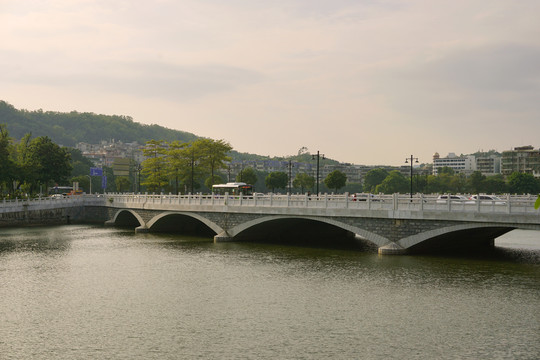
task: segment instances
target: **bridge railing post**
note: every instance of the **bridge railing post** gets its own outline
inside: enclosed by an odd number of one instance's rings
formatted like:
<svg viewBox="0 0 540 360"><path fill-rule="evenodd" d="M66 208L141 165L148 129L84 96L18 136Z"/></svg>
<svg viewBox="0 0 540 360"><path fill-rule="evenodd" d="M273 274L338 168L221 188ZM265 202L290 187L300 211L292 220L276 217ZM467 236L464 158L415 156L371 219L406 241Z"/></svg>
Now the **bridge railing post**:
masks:
<svg viewBox="0 0 540 360"><path fill-rule="evenodd" d="M399 194L395 193L393 195L392 193L393 205L393 210L398 210L398 206L399 202L398 195Z"/></svg>

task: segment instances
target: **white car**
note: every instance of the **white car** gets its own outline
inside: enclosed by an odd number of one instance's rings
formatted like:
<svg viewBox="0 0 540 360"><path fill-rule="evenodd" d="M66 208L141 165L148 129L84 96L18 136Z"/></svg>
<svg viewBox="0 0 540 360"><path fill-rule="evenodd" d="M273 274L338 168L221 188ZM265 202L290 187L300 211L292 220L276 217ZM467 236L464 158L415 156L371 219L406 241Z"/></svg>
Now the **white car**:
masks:
<svg viewBox="0 0 540 360"><path fill-rule="evenodd" d="M468 199L475 201L475 202L479 200L483 203L490 203L498 205L505 205L506 203L505 201L498 197L494 195L473 195Z"/></svg>
<svg viewBox="0 0 540 360"><path fill-rule="evenodd" d="M376 195L368 193L355 193L351 195L352 197L352 201L367 201L368 197L370 200L371 201L381 201Z"/></svg>
<svg viewBox="0 0 540 360"><path fill-rule="evenodd" d="M462 203L468 200L468 198L462 195L439 195L436 201L438 203L447 203L449 200L453 203Z"/></svg>

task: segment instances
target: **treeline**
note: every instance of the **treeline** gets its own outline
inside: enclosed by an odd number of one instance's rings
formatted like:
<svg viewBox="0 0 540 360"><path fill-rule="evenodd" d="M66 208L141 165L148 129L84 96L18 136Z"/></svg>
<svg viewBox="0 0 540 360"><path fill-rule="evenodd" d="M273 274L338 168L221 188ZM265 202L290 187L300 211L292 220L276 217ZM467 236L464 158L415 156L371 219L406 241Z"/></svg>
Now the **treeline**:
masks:
<svg viewBox="0 0 540 360"><path fill-rule="evenodd" d="M18 110L8 103L0 100L0 123L5 124L7 129L12 136L19 139L30 132L35 137L48 136L53 142L69 147L74 147L79 142L84 142L96 144L105 139L113 139L125 142L136 142L143 144L152 139L163 139L167 141L179 140L185 142L193 141L198 138L196 135L186 132L169 129L156 125L145 125L135 122L130 116L108 115L73 111L68 113L38 110L36 111Z"/></svg>
<svg viewBox="0 0 540 360"><path fill-rule="evenodd" d="M10 137L5 125L0 124L0 188L4 196L11 197L19 196L22 194L33 194L47 188L48 184L59 182L65 182L71 175L72 169L70 152L66 149L59 146L46 136L42 136L32 139L30 134L25 135L17 144Z"/></svg>
<svg viewBox="0 0 540 360"><path fill-rule="evenodd" d="M540 191L540 180L529 174L515 172L505 179L502 175L485 176L480 171L475 171L468 178L463 174L456 174L450 167L443 167L438 170L438 176L433 175L421 174L413 175L412 182L412 187L413 193L423 193L427 194L436 193L451 193L458 194L473 193L502 194L506 193L519 194L538 194ZM395 193L407 193L411 191L411 178L404 175L397 170L389 172L383 169L373 169L366 174L363 189L365 192L390 194Z"/></svg>

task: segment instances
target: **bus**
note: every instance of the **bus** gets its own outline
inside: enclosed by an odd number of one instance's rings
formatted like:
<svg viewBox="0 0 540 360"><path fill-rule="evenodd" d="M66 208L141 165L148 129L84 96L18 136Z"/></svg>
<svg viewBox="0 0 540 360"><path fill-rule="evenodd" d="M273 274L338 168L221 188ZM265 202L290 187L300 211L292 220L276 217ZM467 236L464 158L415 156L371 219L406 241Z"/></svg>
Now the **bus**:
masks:
<svg viewBox="0 0 540 360"><path fill-rule="evenodd" d="M217 184L212 186L212 193L219 195L224 195L226 192L230 195L240 195L249 196L253 195L253 186L242 182L230 182L225 184Z"/></svg>

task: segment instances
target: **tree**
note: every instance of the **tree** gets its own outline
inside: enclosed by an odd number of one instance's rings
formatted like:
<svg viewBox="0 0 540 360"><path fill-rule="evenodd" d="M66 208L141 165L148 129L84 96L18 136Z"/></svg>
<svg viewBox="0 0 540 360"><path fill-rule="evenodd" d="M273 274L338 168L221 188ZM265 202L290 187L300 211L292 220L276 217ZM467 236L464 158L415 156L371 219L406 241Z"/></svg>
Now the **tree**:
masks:
<svg viewBox="0 0 540 360"><path fill-rule="evenodd" d="M267 188L271 188L273 193L275 189L275 188L279 188L286 189L288 180L288 176L285 172L281 172L277 171L278 172L271 172L265 179L265 184Z"/></svg>
<svg viewBox="0 0 540 360"><path fill-rule="evenodd" d="M538 180L531 174L521 173L515 172L508 176L507 180L509 189L511 193L524 194L537 194L540 190L540 184Z"/></svg>
<svg viewBox="0 0 540 360"><path fill-rule="evenodd" d="M330 189L335 189L335 190L337 194L338 188L339 189L345 186L347 178L346 174L338 170L335 170L328 174L324 180L324 184Z"/></svg>
<svg viewBox="0 0 540 360"><path fill-rule="evenodd" d="M72 167L70 161L70 155L66 148L62 148L58 145L52 142L50 138L46 137L37 137L31 141L28 147L28 152L27 163L31 169L30 174L32 181L32 185L42 184L47 185L51 182L59 183L67 180L71 173Z"/></svg>
<svg viewBox="0 0 540 360"><path fill-rule="evenodd" d="M454 169L450 168L452 167L445 166L443 167L438 168L438 174L446 174L450 176L453 176L455 173Z"/></svg>
<svg viewBox="0 0 540 360"><path fill-rule="evenodd" d="M210 181L206 186L211 189L215 183L213 182L215 178L221 179L214 173L220 169L225 167L225 162L232 159L226 154L232 150L231 145L223 140L200 139L196 141L200 142L203 155L202 160L202 165L210 170Z"/></svg>
<svg viewBox="0 0 540 360"><path fill-rule="evenodd" d="M257 175L254 169L250 167L245 167L236 177L236 181L240 182L244 182L248 184L254 185L257 181Z"/></svg>
<svg viewBox="0 0 540 360"><path fill-rule="evenodd" d="M493 176L488 176L482 183L482 191L489 194L500 194L508 192L508 187L502 175L498 174Z"/></svg>
<svg viewBox="0 0 540 360"><path fill-rule="evenodd" d="M117 176L115 180L116 188L118 192L123 192L127 191L131 187L131 183L127 177L123 176Z"/></svg>
<svg viewBox="0 0 540 360"><path fill-rule="evenodd" d="M468 185L469 188L472 193L477 193L477 194L483 191L484 182L486 178L480 171L474 171L470 176L467 181Z"/></svg>
<svg viewBox="0 0 540 360"><path fill-rule="evenodd" d="M315 178L305 173L298 173L293 181L293 186L296 188L301 188L301 192L304 193L304 189L312 189L314 186L315 182Z"/></svg>
<svg viewBox="0 0 540 360"><path fill-rule="evenodd" d="M163 140L149 140L143 149L143 154L147 157L142 163L142 172L146 179L141 183L151 191L158 192L167 184L166 152L166 145Z"/></svg>
<svg viewBox="0 0 540 360"><path fill-rule="evenodd" d="M217 184L221 184L225 182L224 181L222 177L218 175L214 175L209 177L205 180L205 185L208 189L212 190L213 185Z"/></svg>
<svg viewBox="0 0 540 360"><path fill-rule="evenodd" d="M5 125L0 124L0 185L7 184L10 180L15 165L13 161L10 157L10 151L11 153L10 144L11 140L9 134Z"/></svg>
<svg viewBox="0 0 540 360"><path fill-rule="evenodd" d="M408 179L403 176L398 170L395 170L390 172L388 176L384 179L382 183L376 187L376 192L379 192L387 194L398 193L407 193L409 190L409 183Z"/></svg>
<svg viewBox="0 0 540 360"><path fill-rule="evenodd" d="M381 184L384 180L389 174L387 170L380 168L376 168L378 169L373 169L367 172L364 178L364 187L363 187L365 192L371 193L375 192L377 185Z"/></svg>

